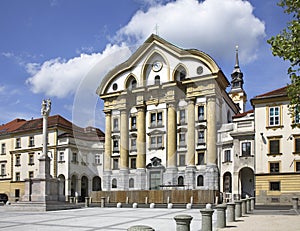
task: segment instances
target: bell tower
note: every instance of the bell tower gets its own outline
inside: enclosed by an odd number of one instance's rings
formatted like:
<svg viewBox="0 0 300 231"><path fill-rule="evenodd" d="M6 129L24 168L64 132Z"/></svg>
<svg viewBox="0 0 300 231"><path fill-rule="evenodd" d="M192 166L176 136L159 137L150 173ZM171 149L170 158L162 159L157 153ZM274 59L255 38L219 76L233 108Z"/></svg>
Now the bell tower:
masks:
<svg viewBox="0 0 300 231"><path fill-rule="evenodd" d="M231 81L231 89L229 93L229 95L232 99L234 103L238 105L240 109L240 113L242 113L245 111L245 107L247 99L247 95L243 88L244 81L243 80L243 74L240 69L239 65L238 50L238 46L236 46L236 53L235 64L234 69L231 75L232 80Z"/></svg>

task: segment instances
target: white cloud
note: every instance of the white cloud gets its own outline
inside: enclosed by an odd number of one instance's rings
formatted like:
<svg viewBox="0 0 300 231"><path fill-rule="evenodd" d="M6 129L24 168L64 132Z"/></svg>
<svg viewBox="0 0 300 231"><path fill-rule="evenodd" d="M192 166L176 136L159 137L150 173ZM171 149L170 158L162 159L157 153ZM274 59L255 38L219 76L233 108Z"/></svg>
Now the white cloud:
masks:
<svg viewBox="0 0 300 231"><path fill-rule="evenodd" d="M194 0L179 0L177 1L168 3L164 5L159 4L150 8L145 12L139 11L134 15L129 23L118 31L115 40L119 41L125 38L130 38L142 42L152 33L155 33L155 24L159 25L158 33L161 37L182 48L195 48L203 51L209 54L214 58L232 62L235 46L239 44L240 50L240 58L242 62L247 63L255 59L260 40L265 36L265 27L264 23L253 15L253 7L248 1L236 0L208 0L201 2Z"/></svg>
<svg viewBox="0 0 300 231"><path fill-rule="evenodd" d="M110 43L102 53L82 54L78 57L73 58L68 60L64 60L60 58L53 59L46 61L42 64L32 63L27 63L26 68L27 72L32 75L31 77L26 80L26 82L34 93L44 93L48 96L53 97L63 98L76 92L77 88L88 73L95 65L101 65L101 60L102 60L116 52L121 51L125 47L124 44L120 45L110 45ZM125 61L124 56L120 55L121 60L116 59L108 65L102 67L104 71L108 71L115 65L122 61ZM93 82L91 86L95 88L93 94L96 90L97 86ZM103 77L99 74L98 78Z"/></svg>

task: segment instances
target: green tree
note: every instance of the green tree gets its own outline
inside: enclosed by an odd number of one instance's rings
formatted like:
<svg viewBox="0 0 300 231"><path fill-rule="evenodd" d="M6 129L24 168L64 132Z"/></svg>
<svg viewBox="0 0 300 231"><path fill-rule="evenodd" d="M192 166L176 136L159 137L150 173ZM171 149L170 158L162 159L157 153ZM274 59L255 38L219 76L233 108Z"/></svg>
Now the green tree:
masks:
<svg viewBox="0 0 300 231"><path fill-rule="evenodd" d="M290 62L290 66L287 71L289 75L291 81L288 85L287 91L289 96L290 100L289 108L291 113L292 118L295 118L295 113L299 115L300 111L300 78L299 74L300 70L300 0L279 0L281 1L277 4L283 8L285 13L292 16L292 20L288 22L287 27L282 30L278 35L272 37L267 41L272 47L272 54ZM293 126L297 126L295 123ZM300 127L299 123L297 127Z"/></svg>

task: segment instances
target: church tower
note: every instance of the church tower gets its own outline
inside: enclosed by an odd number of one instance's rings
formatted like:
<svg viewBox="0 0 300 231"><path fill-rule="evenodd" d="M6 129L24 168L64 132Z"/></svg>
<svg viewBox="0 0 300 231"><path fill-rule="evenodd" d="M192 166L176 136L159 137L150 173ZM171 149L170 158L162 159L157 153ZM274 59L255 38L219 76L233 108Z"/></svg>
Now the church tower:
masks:
<svg viewBox="0 0 300 231"><path fill-rule="evenodd" d="M246 112L245 111L245 107L247 99L247 95L243 88L244 81L243 80L243 74L240 69L239 65L238 50L238 46L236 46L236 57L234 69L231 75L232 78L231 83L231 89L229 93L229 95L232 99L234 103L238 105L240 109L240 113Z"/></svg>

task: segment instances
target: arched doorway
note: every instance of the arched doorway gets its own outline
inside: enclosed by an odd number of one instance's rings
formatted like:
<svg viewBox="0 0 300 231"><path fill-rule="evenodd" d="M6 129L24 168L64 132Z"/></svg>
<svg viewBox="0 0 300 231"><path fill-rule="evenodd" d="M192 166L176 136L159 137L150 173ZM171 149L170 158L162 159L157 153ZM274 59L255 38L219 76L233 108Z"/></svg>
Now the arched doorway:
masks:
<svg viewBox="0 0 300 231"><path fill-rule="evenodd" d="M101 178L99 176L95 176L93 179L92 184L92 190L95 191L100 191L102 190L101 183Z"/></svg>
<svg viewBox="0 0 300 231"><path fill-rule="evenodd" d="M72 175L71 180L71 196L74 197L75 196L75 192L77 192L77 176L76 175Z"/></svg>
<svg viewBox="0 0 300 231"><path fill-rule="evenodd" d="M240 181L240 189L241 197L244 198L245 198L247 194L249 197L253 197L254 195L254 172L251 168L247 167L245 167L241 169L239 173Z"/></svg>
<svg viewBox="0 0 300 231"><path fill-rule="evenodd" d="M65 176L61 174L58 176L59 188L59 199L61 200L65 200Z"/></svg>
<svg viewBox="0 0 300 231"><path fill-rule="evenodd" d="M88 178L86 176L82 176L81 181L81 198L83 201L85 197L88 197Z"/></svg>
<svg viewBox="0 0 300 231"><path fill-rule="evenodd" d="M227 193L231 193L232 191L232 177L230 172L226 172L223 176L223 192Z"/></svg>

